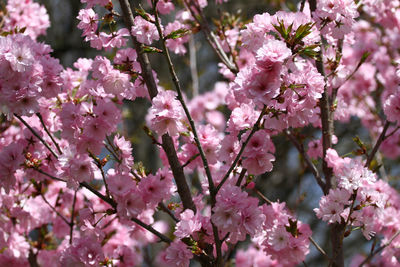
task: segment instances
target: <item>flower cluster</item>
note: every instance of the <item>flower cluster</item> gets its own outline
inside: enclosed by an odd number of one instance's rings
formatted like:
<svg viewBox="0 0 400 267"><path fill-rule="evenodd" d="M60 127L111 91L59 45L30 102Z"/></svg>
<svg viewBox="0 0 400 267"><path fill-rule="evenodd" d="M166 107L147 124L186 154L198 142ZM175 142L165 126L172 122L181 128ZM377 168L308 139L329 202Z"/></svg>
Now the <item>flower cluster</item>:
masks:
<svg viewBox="0 0 400 267"><path fill-rule="evenodd" d="M345 223L354 226L361 227L364 236L369 240L375 233L374 225L372 217L379 218L386 203L386 197L374 189L374 185L376 182L376 175L362 165L364 164L356 159L345 158L341 159L333 149L329 149L326 158L329 166L333 168L335 174L338 180L338 187L335 189L331 189L327 195L322 197L319 204L319 208L313 209L316 213L317 217L329 223Z"/></svg>
<svg viewBox="0 0 400 267"><path fill-rule="evenodd" d="M21 34L9 35L5 37L0 37L0 89L1 95L0 100L0 104L2 108L2 112L6 113L10 116L14 113L21 115L31 115L39 110L40 100L55 97L60 91L61 81L59 74L62 68L57 59L51 57L49 53L52 51L49 46L36 42L29 37Z"/></svg>
<svg viewBox="0 0 400 267"><path fill-rule="evenodd" d="M45 7L37 3L33 2L33 0L16 0L12 1L7 1L7 7L6 5L7 14L4 19L4 23L3 30L6 31L20 30L30 37L35 40L39 36L45 34L47 29L50 25L50 21L49 16Z"/></svg>
<svg viewBox="0 0 400 267"><path fill-rule="evenodd" d="M262 211L267 220L264 223L263 230L264 234L258 238L258 242L265 252L270 255L272 260L276 260L283 266L292 266L301 262L304 260L305 256L309 251L309 238L311 235L311 231L309 226L300 222L293 218L286 209L284 203L273 203L270 205L262 205L263 210Z"/></svg>

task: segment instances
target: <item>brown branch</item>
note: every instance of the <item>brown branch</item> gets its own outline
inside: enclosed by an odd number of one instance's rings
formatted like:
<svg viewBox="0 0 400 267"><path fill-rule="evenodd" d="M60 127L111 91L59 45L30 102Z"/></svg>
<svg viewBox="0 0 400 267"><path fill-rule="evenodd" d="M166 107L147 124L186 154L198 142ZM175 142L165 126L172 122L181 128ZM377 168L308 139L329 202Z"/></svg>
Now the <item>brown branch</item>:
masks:
<svg viewBox="0 0 400 267"><path fill-rule="evenodd" d="M390 122L388 121L387 120L382 131L376 142L376 143L373 148L370 154L368 155L367 160L365 164L365 167L369 168L372 161L379 148L381 144L385 139L386 137L385 135L390 125Z"/></svg>
<svg viewBox="0 0 400 267"><path fill-rule="evenodd" d="M66 182L65 180L59 178L45 172L38 168L31 168L34 170L52 179L57 181Z"/></svg>
<svg viewBox="0 0 400 267"><path fill-rule="evenodd" d="M270 200L259 191L258 189L254 188L253 191L266 203L270 205L272 204L272 201Z"/></svg>
<svg viewBox="0 0 400 267"><path fill-rule="evenodd" d="M131 218L131 220L140 226L152 233L158 237L164 242L168 243L172 243L172 240L166 236L156 230L151 226L146 224L140 220L136 218Z"/></svg>
<svg viewBox="0 0 400 267"><path fill-rule="evenodd" d="M331 260L327 254L318 244L317 242L316 244L316 242L310 235L309 239L311 242L320 253L329 261L331 261Z"/></svg>
<svg viewBox="0 0 400 267"><path fill-rule="evenodd" d="M369 262L370 262L371 259L384 249L390 245L397 236L399 236L400 232L400 230L398 230L390 239L388 242L369 255L359 266L360 267L361 267L365 264Z"/></svg>
<svg viewBox="0 0 400 267"><path fill-rule="evenodd" d="M299 143L298 141L292 133L288 130L287 129L284 133L290 140L295 146L300 154L304 159L306 163L312 172L318 184L324 193L326 194L328 192L325 192L326 186L321 177L317 168L309 157L305 151L303 144Z"/></svg>
<svg viewBox="0 0 400 267"><path fill-rule="evenodd" d="M235 74L239 71L236 65L230 61L230 60L224 51L221 45L211 30L205 17L200 6L195 2L197 1L191 1L189 4L188 0L184 0L185 3L192 16L200 26L205 37L210 46L224 65L232 72ZM191 5L192 3L196 10L191 9ZM197 17L196 12L200 15L201 19L201 20Z"/></svg>
<svg viewBox="0 0 400 267"><path fill-rule="evenodd" d="M260 123L262 119L265 114L266 110L266 106L264 106L258 118L251 131L249 135L243 144L238 154L228 170L221 181L218 185L216 189L216 192L218 192L222 186L227 180L229 177L229 176L233 170L240 159L242 154L244 151L244 150L254 133L259 130L260 126Z"/></svg>
<svg viewBox="0 0 400 267"><path fill-rule="evenodd" d="M158 204L158 208L168 214L175 222L179 222L179 221L176 217L171 211L172 210L168 209L163 202L161 202Z"/></svg>
<svg viewBox="0 0 400 267"><path fill-rule="evenodd" d="M43 200L53 211L54 212L68 225L70 225L70 224L66 218L56 210L54 206L50 204L46 198L45 198L43 194L40 194L42 199L43 199Z"/></svg>
<svg viewBox="0 0 400 267"><path fill-rule="evenodd" d="M61 150L59 145L56 141L53 136L48 129L44 122L43 118L39 112L37 113L36 114L40 121L45 131L51 139L55 146L56 146L57 150L60 153L58 154L62 154L62 150Z"/></svg>
<svg viewBox="0 0 400 267"><path fill-rule="evenodd" d="M153 76L152 69L149 59L146 53L143 52L143 45L137 41L137 39L132 35L133 44L137 53L137 57L140 64L142 70L141 74L147 87L151 99L155 97L158 93L157 86ZM128 0L119 0L120 5L122 10L123 16L126 26L128 26L129 32L134 24L134 19L132 11L130 4Z"/></svg>
<svg viewBox="0 0 400 267"><path fill-rule="evenodd" d="M14 113L14 116L18 118L18 120L19 120L31 131L34 136L38 138L45 147L52 153L55 158L58 158L58 156L52 149L49 145L34 129L20 116Z"/></svg>
<svg viewBox="0 0 400 267"><path fill-rule="evenodd" d="M210 193L211 195L215 195L214 188L214 184L207 159L199 139L195 124L192 118L188 108L183 98L183 95L180 83L175 71L175 69L170 56L168 48L167 49L166 44L159 20L158 13L156 9L156 5L158 1L153 1L153 10L155 18L155 24L157 28L163 49L163 53L166 59L173 84L174 84L176 91L178 95L177 97L180 102L191 127L193 132L194 140L199 151L204 167L208 181L209 185Z"/></svg>
<svg viewBox="0 0 400 267"><path fill-rule="evenodd" d="M179 194L183 203L184 207L189 207L195 211L195 206L191 198L191 194L184 175L181 164L177 158L176 152L173 144L172 139L169 135L165 135L162 139L168 142L162 145L164 150L168 150L166 152L174 177L175 181L177 184ZM158 93L157 86L152 73L152 68L149 60L147 54L144 53L142 44L138 42L134 36L131 36L133 41L134 46L137 53L138 59L140 64L142 72L141 74L149 92L150 98L153 99ZM130 4L128 0L119 0L123 15L125 23L130 30L134 25L134 19ZM188 197L190 194L190 198Z"/></svg>
<svg viewBox="0 0 400 267"><path fill-rule="evenodd" d="M166 154L174 176L177 187L178 193L185 209L192 209L196 214L196 207L191 196L190 189L186 181L186 178L184 174L182 165L180 163L176 153L172 138L169 135L165 134L162 137L162 146Z"/></svg>
<svg viewBox="0 0 400 267"><path fill-rule="evenodd" d="M246 167L245 169L244 167L241 172L235 185L239 187L242 182L245 175L247 171Z"/></svg>
<svg viewBox="0 0 400 267"><path fill-rule="evenodd" d="M70 238L69 242L71 246L72 243L73 236L74 220L75 206L77 197L77 193L79 189L79 188L76 190L75 190L72 206L71 216L70 225L69 223L70 229Z"/></svg>

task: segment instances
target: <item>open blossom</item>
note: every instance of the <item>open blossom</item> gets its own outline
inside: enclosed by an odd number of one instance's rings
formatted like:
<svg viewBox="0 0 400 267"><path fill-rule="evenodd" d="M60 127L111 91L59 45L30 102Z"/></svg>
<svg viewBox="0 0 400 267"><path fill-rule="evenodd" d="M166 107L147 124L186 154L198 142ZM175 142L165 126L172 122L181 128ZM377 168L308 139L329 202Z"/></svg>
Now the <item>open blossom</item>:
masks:
<svg viewBox="0 0 400 267"><path fill-rule="evenodd" d="M130 35L129 30L125 28L122 28L118 30L118 31L107 34L103 32L100 33L100 38L102 46L101 45L100 49L103 48L107 51L111 50L113 48L119 48L125 46L127 42L127 38L124 38Z"/></svg>
<svg viewBox="0 0 400 267"><path fill-rule="evenodd" d="M174 191L175 188L173 184L172 177L172 173L166 168L160 170L154 175L150 174L146 177L141 179L138 185L139 190L143 199L149 208L153 208L157 206L159 202L165 199L169 199Z"/></svg>
<svg viewBox="0 0 400 267"><path fill-rule="evenodd" d="M168 14L174 10L175 8L174 3L170 0L162 0L157 2L157 9L160 13L161 14Z"/></svg>
<svg viewBox="0 0 400 267"><path fill-rule="evenodd" d="M342 219L345 217L342 213L344 212L345 206L350 204L349 200L351 195L349 191L345 189L341 189L331 189L328 195L322 197L319 204L319 208L314 209L318 218L320 218L325 221L332 223L336 222L341 223Z"/></svg>
<svg viewBox="0 0 400 267"><path fill-rule="evenodd" d="M1 148L0 153L0 186L5 189L6 193L10 191L16 182L15 171L18 169L20 164L22 164L24 159L23 154L23 145L16 143L11 143L10 145Z"/></svg>
<svg viewBox="0 0 400 267"><path fill-rule="evenodd" d="M242 155L247 158L243 161L243 165L251 174L258 175L268 171L271 171L273 167L272 162L275 161L275 157L271 153L275 153L275 148L267 132L259 130L251 138Z"/></svg>
<svg viewBox="0 0 400 267"><path fill-rule="evenodd" d="M322 34L329 33L335 38L343 38L344 35L350 32L355 18L359 16L359 14L357 11L357 6L353 0L323 0L317 2L317 9L313 15L319 22L322 25L326 24L321 30Z"/></svg>
<svg viewBox="0 0 400 267"><path fill-rule="evenodd" d="M122 198L124 197L133 190L136 186L132 176L126 173L119 173L112 169L111 168L108 172L108 177L107 181L109 189L112 194L118 198Z"/></svg>
<svg viewBox="0 0 400 267"><path fill-rule="evenodd" d="M258 200L255 198L249 197L246 192L241 191L240 187L228 185L224 185L219 192L216 198L217 202L213 209L214 213L211 217L212 222L221 230L225 232L230 232L229 240L234 243L245 240L247 234L252 237L261 232L263 223L265 220L265 216L262 212L262 209L258 205Z"/></svg>
<svg viewBox="0 0 400 267"><path fill-rule="evenodd" d="M186 244L185 244L181 241L177 240L170 244L170 246L166 249L165 260L171 266L181 267L185 267L189 266L190 259L193 258L193 255L188 248Z"/></svg>
<svg viewBox="0 0 400 267"><path fill-rule="evenodd" d="M176 135L180 132L184 131L185 129L182 123L184 116L182 108L180 102L176 98L176 93L172 91L168 90L169 91L160 91L157 96L152 100L154 105L150 108L147 120L151 129L156 131L158 135L162 135L167 132L171 135Z"/></svg>
<svg viewBox="0 0 400 267"><path fill-rule="evenodd" d="M196 213L196 216L191 209L186 209L185 211L181 213L180 217L180 221L178 222L176 226L176 230L174 233L177 237L182 238L190 236L193 233L200 230L202 225L199 217Z"/></svg>
<svg viewBox="0 0 400 267"><path fill-rule="evenodd" d="M16 28L21 29L25 27L26 28L24 34L28 35L35 40L38 36L46 33L46 29L50 26L50 20L45 7L37 3L32 0L15 0L11 1L7 1L7 7L6 5L7 14L4 18L4 22L3 31L11 31Z"/></svg>
<svg viewBox="0 0 400 267"><path fill-rule="evenodd" d="M376 175L371 171L363 166L362 163L356 160L351 160L348 164L344 164L342 168L341 173L338 178L339 178L338 186L347 190L355 190L365 184L372 183L376 181Z"/></svg>
<svg viewBox="0 0 400 267"><path fill-rule="evenodd" d="M61 255L60 263L65 266L80 266L84 264L86 266L98 266L100 262L104 260L104 254L102 250L101 245L94 236L83 236L83 237L75 239L72 245L64 250Z"/></svg>
<svg viewBox="0 0 400 267"><path fill-rule="evenodd" d="M277 40L269 40L265 42L265 44L256 51L256 63L261 69L265 69L267 70L271 68L274 63L283 63L285 59L289 58L292 54L290 49L288 48L284 42Z"/></svg>
<svg viewBox="0 0 400 267"><path fill-rule="evenodd" d="M291 54L291 52L282 41L266 39L262 46L256 51L256 67L251 66L241 69L236 78L233 87L236 99L240 99L244 96L254 101L258 105L262 107L264 105L270 105L273 99L278 96L281 83L281 73L284 60L288 58ZM246 102L243 99L239 102Z"/></svg>
<svg viewBox="0 0 400 267"><path fill-rule="evenodd" d="M266 253L260 249L254 246L250 246L247 250L239 249L236 254L235 257L235 266L240 267L246 267L251 266L255 267L270 266L274 266L278 265L278 260L272 260L270 255L266 255Z"/></svg>
<svg viewBox="0 0 400 267"><path fill-rule="evenodd" d="M384 111L386 116L388 120L392 122L396 122L398 125L400 122L400 91L399 91L394 94L388 97L384 104Z"/></svg>
<svg viewBox="0 0 400 267"><path fill-rule="evenodd" d="M90 8L91 9L81 9L77 18L81 21L80 22L77 27L83 30L82 36L86 36L90 34L94 34L96 32L97 28L98 15L94 11L94 10Z"/></svg>
<svg viewBox="0 0 400 267"><path fill-rule="evenodd" d="M155 40L159 40L159 34L158 34L156 26L152 23L146 20L139 16L136 16L134 20L134 25L131 30L132 35L136 37L139 42L142 43L149 45Z"/></svg>
<svg viewBox="0 0 400 267"><path fill-rule="evenodd" d="M20 34L15 34L4 37L0 36L0 103L3 107L3 112L10 114L15 113L19 115L27 115L39 111L39 97L50 98L56 96L60 91L61 80L58 76L62 69L58 61L50 56L51 49L47 46L41 43L37 43L27 36Z"/></svg>
<svg viewBox="0 0 400 267"><path fill-rule="evenodd" d="M271 258L277 261L284 266L292 266L297 264L304 260L305 256L309 253L309 238L311 235L311 231L308 225L294 219L285 208L283 203L273 203L270 205L264 205L262 206L265 219L263 227L266 232L262 233L266 235L260 239L260 245L267 254L267 255L271 255Z"/></svg>
<svg viewBox="0 0 400 267"><path fill-rule="evenodd" d="M90 182L94 177L94 167L91 158L87 154L83 154L79 153L73 149L65 151L59 158L61 166L63 173L62 172L63 177L67 180L68 185L72 188L76 188L80 182Z"/></svg>

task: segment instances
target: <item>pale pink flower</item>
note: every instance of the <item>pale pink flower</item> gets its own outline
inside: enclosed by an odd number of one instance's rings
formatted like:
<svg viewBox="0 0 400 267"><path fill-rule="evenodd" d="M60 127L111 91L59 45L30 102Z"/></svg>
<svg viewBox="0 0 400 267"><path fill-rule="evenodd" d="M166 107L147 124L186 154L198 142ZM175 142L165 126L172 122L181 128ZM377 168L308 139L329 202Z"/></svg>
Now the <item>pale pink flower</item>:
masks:
<svg viewBox="0 0 400 267"><path fill-rule="evenodd" d="M184 131L185 129L182 123L182 121L184 118L183 110L180 103L176 98L176 92L170 91L160 91L157 96L153 98L153 105L150 109L147 119L151 129L156 131L158 135L162 135L167 132L171 135L176 135L180 132Z"/></svg>
<svg viewBox="0 0 400 267"><path fill-rule="evenodd" d="M187 237L194 233L195 232L200 230L202 225L197 214L195 216L191 209L186 209L185 211L181 213L180 217L180 221L176 224L176 229L174 233L177 237L182 238Z"/></svg>
<svg viewBox="0 0 400 267"><path fill-rule="evenodd" d="M398 92L395 93L397 94L394 94L388 97L386 101L384 103L384 112L388 120L392 122L396 122L398 125L400 122L400 93Z"/></svg>
<svg viewBox="0 0 400 267"><path fill-rule="evenodd" d="M6 8L7 12L4 20L3 31L11 31L16 28L21 29L25 27L26 28L24 34L28 35L34 40L40 35L46 35L46 30L50 25L50 21L49 16L44 6L30 0L15 0L13 1L7 1L7 5Z"/></svg>
<svg viewBox="0 0 400 267"><path fill-rule="evenodd" d="M131 30L132 35L136 37L139 42L149 45L155 40L159 40L159 37L156 26L152 23L148 21L147 21L140 16L136 16L134 20L134 25Z"/></svg>
<svg viewBox="0 0 400 267"><path fill-rule="evenodd" d="M181 267L188 267L190 262L190 259L193 258L193 255L188 248L187 245L180 241L174 241L166 250L165 258L166 262L172 265L172 266Z"/></svg>
<svg viewBox="0 0 400 267"><path fill-rule="evenodd" d="M98 16L94 11L94 10L90 8L88 9L82 9L79 11L79 15L77 17L80 21L78 25L77 26L78 28L83 30L82 36L84 36L95 33L97 29L97 26Z"/></svg>

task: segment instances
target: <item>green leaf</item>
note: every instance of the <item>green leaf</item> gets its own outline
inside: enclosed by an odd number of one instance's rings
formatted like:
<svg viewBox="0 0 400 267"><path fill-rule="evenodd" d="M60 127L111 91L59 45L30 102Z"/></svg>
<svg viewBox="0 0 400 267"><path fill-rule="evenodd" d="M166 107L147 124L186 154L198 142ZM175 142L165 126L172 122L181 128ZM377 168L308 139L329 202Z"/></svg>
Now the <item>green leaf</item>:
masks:
<svg viewBox="0 0 400 267"><path fill-rule="evenodd" d="M359 146L360 150L357 151L360 155L365 154L366 154L367 148L366 146L358 136L357 136L353 138L353 141Z"/></svg>
<svg viewBox="0 0 400 267"><path fill-rule="evenodd" d="M147 21L152 22L154 22L151 19L151 18L142 7L138 8L135 8L135 13L140 16Z"/></svg>
<svg viewBox="0 0 400 267"><path fill-rule="evenodd" d="M289 226L285 226L287 232L291 233L293 237L297 238L299 235L300 234L298 229L297 226L297 220L291 220L289 217Z"/></svg>
<svg viewBox="0 0 400 267"><path fill-rule="evenodd" d="M182 29L179 29L175 31L172 32L163 38L166 40L169 39L175 39L180 38L190 33L190 30L185 28L180 28Z"/></svg>
<svg viewBox="0 0 400 267"><path fill-rule="evenodd" d="M160 53L164 52L162 50L155 47L147 46L143 46L142 48L142 52L145 53Z"/></svg>
<svg viewBox="0 0 400 267"><path fill-rule="evenodd" d="M305 24L300 25L296 31L295 35L295 39L296 43L300 42L304 38L312 32L311 30L314 25L315 24L310 22Z"/></svg>

